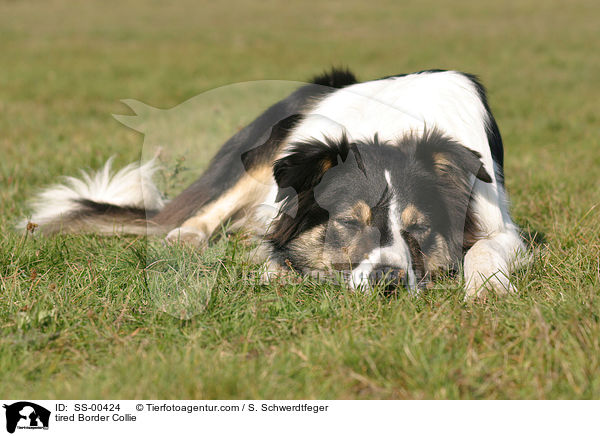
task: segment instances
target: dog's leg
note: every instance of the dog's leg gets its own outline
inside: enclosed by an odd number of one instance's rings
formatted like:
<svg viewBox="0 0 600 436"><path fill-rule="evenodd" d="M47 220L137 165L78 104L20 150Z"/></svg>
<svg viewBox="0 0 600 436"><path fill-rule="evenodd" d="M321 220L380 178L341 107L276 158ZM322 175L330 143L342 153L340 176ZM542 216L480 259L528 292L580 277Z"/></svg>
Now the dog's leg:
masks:
<svg viewBox="0 0 600 436"><path fill-rule="evenodd" d="M498 294L504 294L517 291L510 279L510 274L525 262L525 248L518 233L512 230L507 230L488 238L477 241L465 255L464 264L464 272L466 287L466 298L485 295L487 289L491 289Z"/></svg>
<svg viewBox="0 0 600 436"><path fill-rule="evenodd" d="M464 259L464 274L467 299L477 296L482 296L490 289L499 294L517 291L510 281L510 274L516 269L526 264L529 260L525 245L520 237L518 227L513 223L508 211L506 196L503 187L496 183L492 184L483 184L477 180L474 192L474 212L478 219L483 234L467 252Z"/></svg>
<svg viewBox="0 0 600 436"><path fill-rule="evenodd" d="M265 165L245 175L231 188L218 198L202 207L197 214L183 222L181 226L170 231L166 237L167 243L183 243L198 247L202 247L206 245L211 235L230 218L243 219L253 212L256 206L262 202L272 188L268 180L272 178L270 166Z"/></svg>
<svg viewBox="0 0 600 436"><path fill-rule="evenodd" d="M238 222L242 222L254 212L256 207L262 203L269 194L275 184L272 171L272 165L283 145L289 130L298 119L299 115L292 115L280 121L272 128L270 136L266 142L260 146L242 153L239 157L244 167L244 171L231 187L207 203L195 214L187 219L178 227L170 231L166 238L167 243L184 243L194 246L200 247L204 246L215 231L230 218L235 218ZM225 168L222 173L227 173Z"/></svg>

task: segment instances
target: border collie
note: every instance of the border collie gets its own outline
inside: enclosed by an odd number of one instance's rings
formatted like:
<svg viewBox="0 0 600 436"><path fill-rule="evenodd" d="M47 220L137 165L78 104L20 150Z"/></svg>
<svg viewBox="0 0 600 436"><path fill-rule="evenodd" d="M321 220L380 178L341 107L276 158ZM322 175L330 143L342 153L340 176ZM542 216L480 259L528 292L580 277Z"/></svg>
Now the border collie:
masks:
<svg viewBox="0 0 600 436"><path fill-rule="evenodd" d="M131 165L112 175L109 163L93 177L84 173L83 179L68 178L64 184L50 188L38 196L28 228L38 227L43 233L70 232L166 234L166 242L192 244L201 248L225 222L250 230L262 240L267 279L290 271L327 277L340 274L352 288L367 291L383 276L390 280L388 286L417 290L441 271L462 267L467 297L483 295L489 288L500 294L515 290L508 276L528 259L523 241L509 214L503 171L503 146L499 130L489 107L484 89L475 76L455 71L432 70L359 83L351 72L333 69L272 106L225 143L202 176L173 200L165 203L151 179L155 167L152 161L142 165Z"/></svg>

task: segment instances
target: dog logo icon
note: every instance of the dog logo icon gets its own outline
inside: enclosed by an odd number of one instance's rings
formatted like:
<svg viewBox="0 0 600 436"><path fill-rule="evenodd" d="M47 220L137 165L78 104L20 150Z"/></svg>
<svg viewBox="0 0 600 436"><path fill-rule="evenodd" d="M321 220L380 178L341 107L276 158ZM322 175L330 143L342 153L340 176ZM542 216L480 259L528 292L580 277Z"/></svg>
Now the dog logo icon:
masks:
<svg viewBox="0 0 600 436"><path fill-rule="evenodd" d="M6 410L6 428L9 433L14 433L17 428L22 429L48 429L50 416L51 412L43 407L31 402L22 401L7 405L2 405Z"/></svg>

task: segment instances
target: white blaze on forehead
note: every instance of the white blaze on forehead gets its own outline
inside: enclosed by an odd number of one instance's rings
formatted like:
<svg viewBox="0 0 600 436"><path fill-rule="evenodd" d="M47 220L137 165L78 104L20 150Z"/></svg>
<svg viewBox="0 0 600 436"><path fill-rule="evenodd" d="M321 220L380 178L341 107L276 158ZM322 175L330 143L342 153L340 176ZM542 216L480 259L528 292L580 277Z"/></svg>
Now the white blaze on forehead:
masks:
<svg viewBox="0 0 600 436"><path fill-rule="evenodd" d="M388 188L392 191L393 187L391 181L391 175L388 169L387 169L385 170L384 171L384 176L386 180ZM395 192L394 195L395 197Z"/></svg>
<svg viewBox="0 0 600 436"><path fill-rule="evenodd" d="M391 182L391 176L389 170L385 170L384 174L389 190L392 194L389 209L388 221L392 236L392 245L384 247L379 247L373 250L352 272L350 285L355 289L369 290L369 275L382 266L401 269L406 271L407 275L407 284L412 291L416 288L416 278L413 270L409 248L401 233L398 209L398 201Z"/></svg>

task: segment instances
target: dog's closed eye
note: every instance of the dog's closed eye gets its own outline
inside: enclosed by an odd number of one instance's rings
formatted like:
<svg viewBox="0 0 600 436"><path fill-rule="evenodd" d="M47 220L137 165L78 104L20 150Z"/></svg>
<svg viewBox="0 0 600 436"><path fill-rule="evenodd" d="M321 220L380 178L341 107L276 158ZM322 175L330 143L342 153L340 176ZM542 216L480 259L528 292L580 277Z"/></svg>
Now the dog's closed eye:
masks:
<svg viewBox="0 0 600 436"><path fill-rule="evenodd" d="M359 200L354 204L346 211L342 214L335 218L335 221L342 225L349 227L355 227L357 228L370 225L372 221L372 213L371 209L366 202Z"/></svg>

